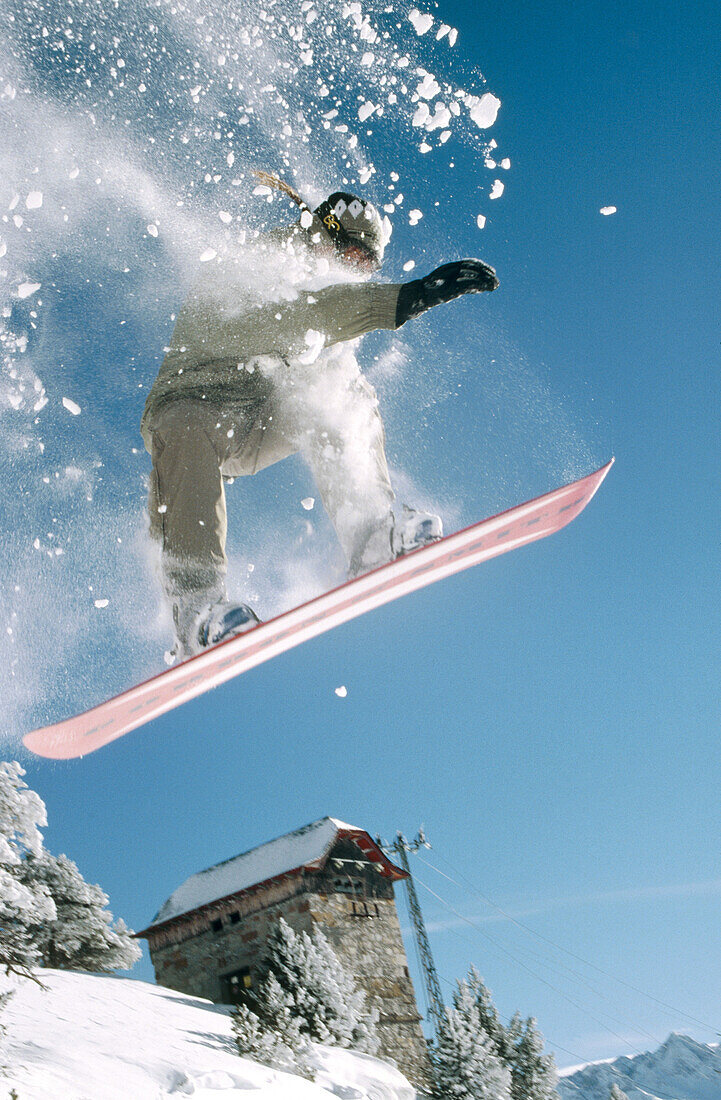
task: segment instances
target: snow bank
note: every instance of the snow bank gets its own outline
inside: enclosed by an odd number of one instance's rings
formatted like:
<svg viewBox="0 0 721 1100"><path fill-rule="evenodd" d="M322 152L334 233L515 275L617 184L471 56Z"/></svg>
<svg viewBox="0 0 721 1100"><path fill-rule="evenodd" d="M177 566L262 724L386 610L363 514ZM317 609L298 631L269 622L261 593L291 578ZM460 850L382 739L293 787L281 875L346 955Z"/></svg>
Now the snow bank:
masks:
<svg viewBox="0 0 721 1100"><path fill-rule="evenodd" d="M160 1100L164 1097L192 1096L196 1100L229 1100L252 1093L255 1100L324 1100L329 1094L351 1100L414 1100L416 1093L397 1069L368 1056L329 1048L316 1048L318 1079L317 1084L261 1066L234 1053L228 1011L209 1002L133 980L48 970L40 972L45 990L29 982L14 983L15 993L3 1017L7 1032L1 1061L8 1067L2 1089L15 1088L22 1100Z"/></svg>

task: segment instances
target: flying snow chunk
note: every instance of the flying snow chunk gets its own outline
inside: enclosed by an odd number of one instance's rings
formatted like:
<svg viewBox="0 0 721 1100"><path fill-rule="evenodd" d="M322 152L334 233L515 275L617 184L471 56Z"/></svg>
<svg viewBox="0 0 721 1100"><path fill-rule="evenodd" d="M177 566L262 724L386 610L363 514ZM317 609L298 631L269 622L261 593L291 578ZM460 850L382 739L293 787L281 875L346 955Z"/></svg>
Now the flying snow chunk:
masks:
<svg viewBox="0 0 721 1100"><path fill-rule="evenodd" d="M70 412L72 415L76 416L81 413L81 407L77 403L66 397L62 397L62 404L66 410Z"/></svg>
<svg viewBox="0 0 721 1100"><path fill-rule="evenodd" d="M94 606L99 609L103 609L109 605L109 599L96 599L94 602Z"/></svg>
<svg viewBox="0 0 721 1100"><path fill-rule="evenodd" d="M599 209L602 215L608 216L617 213L617 207L613 206L605 206Z"/></svg>
<svg viewBox="0 0 721 1100"><path fill-rule="evenodd" d="M147 225L147 233L154 238L158 237L158 226L152 223Z"/></svg>
<svg viewBox="0 0 721 1100"><path fill-rule="evenodd" d="M346 686L342 685L335 689L335 693L339 698L343 698L347 697L347 690Z"/></svg>
<svg viewBox="0 0 721 1100"><path fill-rule="evenodd" d="M26 199L26 208L29 210L40 208L43 202L43 193L39 191L34 191L29 193Z"/></svg>
<svg viewBox="0 0 721 1100"><path fill-rule="evenodd" d="M307 229L312 225L313 220L313 216L310 210L304 209L300 216L300 224L302 228Z"/></svg>
<svg viewBox="0 0 721 1100"><path fill-rule="evenodd" d="M301 500L301 506L305 509L303 510L309 511L313 509L316 500L312 497L307 497Z"/></svg>
<svg viewBox="0 0 721 1100"><path fill-rule="evenodd" d="M375 60L375 55L371 52L367 52L363 54L361 61L361 66L368 67L372 66Z"/></svg>
<svg viewBox="0 0 721 1100"><path fill-rule="evenodd" d="M415 260L408 260L403 266L404 271L408 272L414 269L415 265Z"/></svg>
<svg viewBox="0 0 721 1100"><path fill-rule="evenodd" d="M476 219L477 225L479 229L483 229L486 224L486 219L485 215L479 214Z"/></svg>
<svg viewBox="0 0 721 1100"><path fill-rule="evenodd" d="M360 108L358 112L358 117L361 122L364 122L377 110L377 106L370 101L366 101Z"/></svg>
<svg viewBox="0 0 721 1100"><path fill-rule="evenodd" d="M409 222L411 226L416 226L423 216L423 212L417 209L414 209L409 212Z"/></svg>
<svg viewBox="0 0 721 1100"><path fill-rule="evenodd" d="M224 211L220 211L218 215L221 221L225 224L230 224L232 221L232 215L228 212Z"/></svg>
<svg viewBox="0 0 721 1100"><path fill-rule="evenodd" d="M21 300L29 297L35 293L40 289L41 285L40 283L24 282L18 286L18 296Z"/></svg>
<svg viewBox="0 0 721 1100"><path fill-rule="evenodd" d="M430 109L427 103L420 102L414 114L412 121L412 125L415 127L419 127L424 125L430 116Z"/></svg>
<svg viewBox="0 0 721 1100"><path fill-rule="evenodd" d="M211 248L207 248L199 257L201 263L205 263L213 260L217 255L217 251Z"/></svg>
<svg viewBox="0 0 721 1100"><path fill-rule="evenodd" d="M409 14L408 18L415 30L417 35L421 36L427 33L433 25L434 21L433 16L427 13L422 13L414 7Z"/></svg>
<svg viewBox="0 0 721 1100"><path fill-rule="evenodd" d="M317 360L325 345L325 334L312 329L308 329L305 335L306 350L297 356L298 361L304 365L310 365Z"/></svg>
<svg viewBox="0 0 721 1100"><path fill-rule="evenodd" d="M467 96L465 102L468 107L471 119L481 128L487 128L491 126L495 123L501 104L500 99L489 92L479 98L471 95Z"/></svg>
<svg viewBox="0 0 721 1100"><path fill-rule="evenodd" d="M503 193L504 189L504 185L502 181L498 179L495 179L493 184L492 189L490 193L490 199L496 199L500 197Z"/></svg>
<svg viewBox="0 0 721 1100"><path fill-rule="evenodd" d="M439 94L441 90L440 86L432 74L427 73L422 81L418 85L416 90L418 95L425 99L432 99Z"/></svg>

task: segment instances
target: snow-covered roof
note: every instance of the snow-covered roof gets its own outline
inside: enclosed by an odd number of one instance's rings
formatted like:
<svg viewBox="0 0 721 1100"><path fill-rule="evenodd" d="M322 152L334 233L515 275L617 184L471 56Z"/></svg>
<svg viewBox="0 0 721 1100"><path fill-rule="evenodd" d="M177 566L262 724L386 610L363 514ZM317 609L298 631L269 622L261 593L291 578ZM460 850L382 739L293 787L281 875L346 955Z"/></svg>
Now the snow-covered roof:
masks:
<svg viewBox="0 0 721 1100"><path fill-rule="evenodd" d="M320 870L337 840L344 837L353 840L370 860L379 864L386 876L395 879L405 877L405 872L393 864L366 831L330 817L326 817L191 876L177 888L162 906L149 927L152 928L214 902L267 882L279 876L295 870Z"/></svg>

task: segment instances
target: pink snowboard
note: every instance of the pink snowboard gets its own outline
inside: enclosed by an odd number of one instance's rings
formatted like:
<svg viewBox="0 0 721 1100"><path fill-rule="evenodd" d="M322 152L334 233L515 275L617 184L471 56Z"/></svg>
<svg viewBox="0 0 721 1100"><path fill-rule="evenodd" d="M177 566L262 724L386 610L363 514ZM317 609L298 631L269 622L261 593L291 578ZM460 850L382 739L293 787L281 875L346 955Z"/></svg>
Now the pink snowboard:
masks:
<svg viewBox="0 0 721 1100"><path fill-rule="evenodd" d="M67 759L88 754L206 691L295 646L361 614L447 576L560 530L578 516L594 495L613 463L613 459L586 477L478 523L368 573L163 672L84 713L25 735L24 744L34 753L48 758Z"/></svg>

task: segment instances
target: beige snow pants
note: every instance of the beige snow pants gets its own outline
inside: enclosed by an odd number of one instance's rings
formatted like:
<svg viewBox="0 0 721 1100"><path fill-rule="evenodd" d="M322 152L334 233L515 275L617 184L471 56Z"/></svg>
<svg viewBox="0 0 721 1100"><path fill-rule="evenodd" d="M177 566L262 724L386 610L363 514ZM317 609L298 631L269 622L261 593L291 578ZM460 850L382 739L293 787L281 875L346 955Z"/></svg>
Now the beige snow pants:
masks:
<svg viewBox="0 0 721 1100"><path fill-rule="evenodd" d="M271 384L250 390L248 400L227 405L177 397L159 409L150 426L152 465L149 495L150 532L160 544L163 588L171 603L190 602L196 610L225 597L227 515L224 479L249 475L294 453L300 453L309 465L325 508L333 524L352 573L363 568L364 560L390 560L393 494L385 455L385 437L374 390L359 372L349 377L347 371L329 380L319 372L304 379L284 363Z"/></svg>

